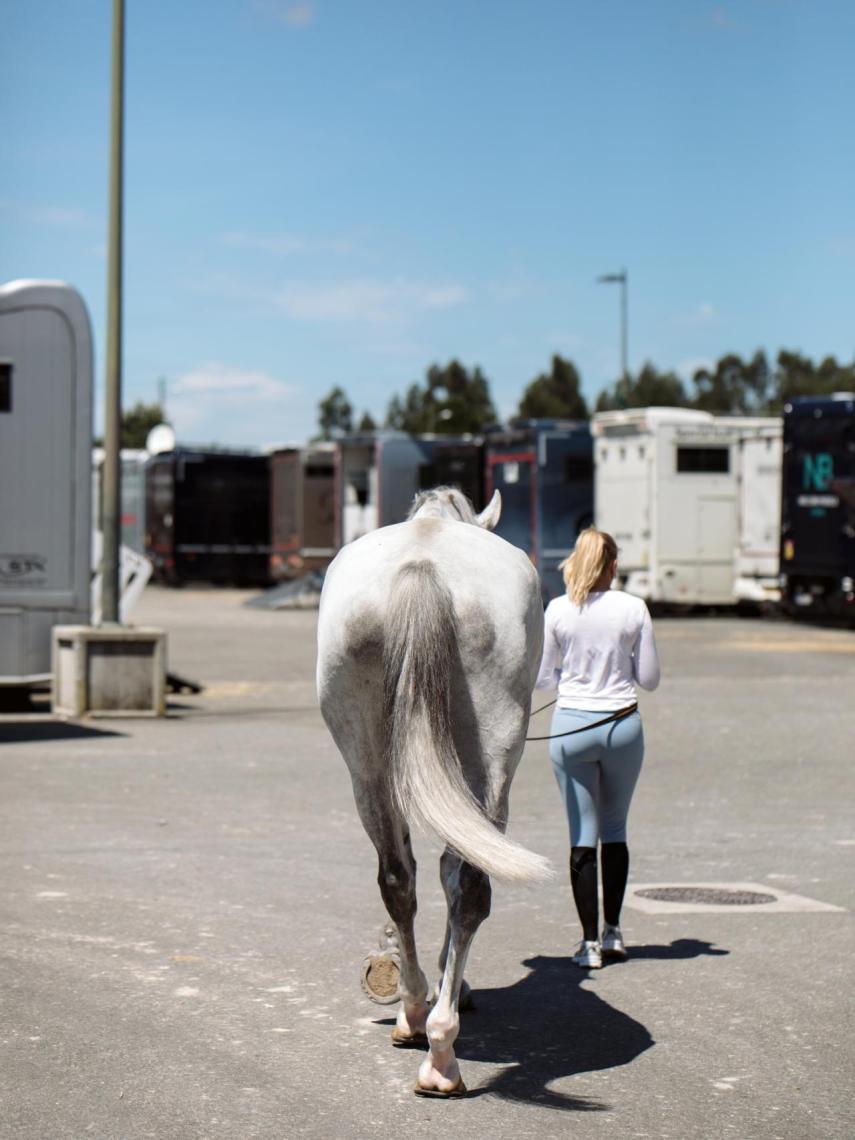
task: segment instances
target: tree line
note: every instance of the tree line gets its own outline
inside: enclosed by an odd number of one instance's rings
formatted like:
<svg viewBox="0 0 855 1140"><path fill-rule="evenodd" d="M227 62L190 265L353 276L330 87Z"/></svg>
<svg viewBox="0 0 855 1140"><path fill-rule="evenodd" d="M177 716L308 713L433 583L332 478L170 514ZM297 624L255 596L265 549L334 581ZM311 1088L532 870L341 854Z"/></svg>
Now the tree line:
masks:
<svg viewBox="0 0 855 1140"><path fill-rule="evenodd" d="M548 370L534 377L524 390L510 424L536 418L587 420L593 412L636 407L669 406L692 408L720 415L779 415L785 403L796 396L827 395L840 391L855 391L855 364L841 364L831 355L817 363L795 351L781 350L772 364L761 350L747 360L732 352L721 357L714 366L695 370L688 387L674 371L661 371L649 362L601 391L591 409L581 391L581 376L573 362L554 354ZM382 425L367 412L358 417L344 389L336 385L318 404L318 439L328 440L353 431L374 431L379 427L414 434L475 434L498 424L499 418L491 397L488 379L477 365L470 370L454 359L445 365L433 364L427 369L423 381L411 383L403 393L391 395ZM165 417L161 405L137 403L122 416L121 447L144 448L148 431Z"/></svg>
<svg viewBox="0 0 855 1140"><path fill-rule="evenodd" d="M635 373L628 373L600 392L592 409L581 391L581 376L573 362L554 354L548 371L535 376L524 391L510 425L535 418L587 420L593 412L649 406L674 406L706 411L716 415L780 415L785 403L793 397L830 395L839 391L855 391L855 364L841 364L831 355L817 363L795 351L781 350L772 364L761 349L748 360L732 352L721 357L714 366L697 368L688 386L674 371L661 371L648 361ZM431 364L422 383L412 383L403 394L391 396L382 427L412 434L460 434L481 432L498 423L498 416L490 395L489 382L477 365L471 371L454 359L444 366ZM372 431L379 426L367 411L358 420L344 389L337 386L318 404L319 439L329 439L355 430Z"/></svg>

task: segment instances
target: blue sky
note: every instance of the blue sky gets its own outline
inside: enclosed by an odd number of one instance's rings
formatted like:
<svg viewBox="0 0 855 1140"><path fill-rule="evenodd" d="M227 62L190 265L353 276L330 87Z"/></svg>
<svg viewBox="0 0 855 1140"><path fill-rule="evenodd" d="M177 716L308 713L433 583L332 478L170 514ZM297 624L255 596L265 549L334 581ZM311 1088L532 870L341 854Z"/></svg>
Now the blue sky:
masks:
<svg viewBox="0 0 855 1140"><path fill-rule="evenodd" d="M594 283L598 274L629 270L629 364L634 371L647 359L684 375L728 351L792 349L851 361L855 347L855 159L853 155L855 6L846 0L615 0L609 3L485 0L127 0L124 403L155 400L165 377L169 414L181 440L250 446L305 439L315 428L318 399L339 383L357 408L382 418L390 397L452 357L484 369L501 415L511 415L526 384L559 352L576 362L591 400L619 371L618 289ZM103 396L111 5L109 0L5 0L0 50L0 278L63 278L80 289L92 317L96 348L97 422Z"/></svg>

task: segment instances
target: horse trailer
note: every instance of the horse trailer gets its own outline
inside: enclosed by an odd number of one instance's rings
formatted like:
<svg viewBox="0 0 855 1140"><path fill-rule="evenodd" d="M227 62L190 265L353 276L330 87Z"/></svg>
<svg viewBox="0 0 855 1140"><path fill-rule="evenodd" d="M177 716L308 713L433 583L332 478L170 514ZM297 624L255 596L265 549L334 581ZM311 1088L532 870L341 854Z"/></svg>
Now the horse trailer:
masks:
<svg viewBox="0 0 855 1140"><path fill-rule="evenodd" d="M268 457L246 453L205 451L182 448L154 455L146 465L146 554L152 561L155 580L172 586L192 580L234 585L268 585L270 545L270 482Z"/></svg>
<svg viewBox="0 0 855 1140"><path fill-rule="evenodd" d="M778 604L780 600L779 536L780 532L783 437L782 420L775 418L749 428L739 435L736 456L738 468L737 511L738 526L734 573L734 595L737 603L754 603L764 606Z"/></svg>
<svg viewBox="0 0 855 1140"><path fill-rule="evenodd" d="M145 467L150 454L144 449L122 448L120 452L121 480L120 505L120 544L138 554L143 554L145 547ZM103 447L95 447L92 454L93 470L93 521L96 531L101 531L103 510L102 493L102 483L104 452Z"/></svg>
<svg viewBox="0 0 855 1140"><path fill-rule="evenodd" d="M90 617L92 390L92 339L88 314L80 295L69 285L57 282L16 281L0 287L0 684L30 684L51 678L51 631L53 626L88 624Z"/></svg>
<svg viewBox="0 0 855 1140"><path fill-rule="evenodd" d="M777 601L779 589L776 550L781 423L775 418L715 417L705 412L668 407L596 413L591 424L595 442L595 513L598 527L614 535L619 547L619 571L625 589L651 603L717 605Z"/></svg>
<svg viewBox="0 0 855 1140"><path fill-rule="evenodd" d="M404 521L418 492L440 484L457 486L478 504L481 499L481 469L480 446L477 441L453 437L413 436L397 433L357 433L339 439L336 446L336 533L338 546L343 546L371 530Z"/></svg>
<svg viewBox="0 0 855 1140"><path fill-rule="evenodd" d="M270 577L277 582L289 580L309 571L324 569L335 555L335 446L329 443L275 450L270 457L271 501L271 538Z"/></svg>
<svg viewBox="0 0 855 1140"><path fill-rule="evenodd" d="M430 438L430 459L418 469L419 490L427 490L440 486L451 486L463 492L478 513L485 507L483 449L481 440L454 438Z"/></svg>
<svg viewBox="0 0 855 1140"><path fill-rule="evenodd" d="M844 393L830 397L795 399L784 408L784 451L781 534L781 581L784 608L791 614L812 614L855 621L855 393Z"/></svg>
<svg viewBox="0 0 855 1140"><path fill-rule="evenodd" d="M485 497L487 502L497 488L502 495L502 512L495 533L526 552L540 574L545 599L550 599L564 592L564 583L558 566L572 548L579 533L593 522L593 463L591 434L587 423L572 421L531 420L509 431L489 432L484 439Z"/></svg>

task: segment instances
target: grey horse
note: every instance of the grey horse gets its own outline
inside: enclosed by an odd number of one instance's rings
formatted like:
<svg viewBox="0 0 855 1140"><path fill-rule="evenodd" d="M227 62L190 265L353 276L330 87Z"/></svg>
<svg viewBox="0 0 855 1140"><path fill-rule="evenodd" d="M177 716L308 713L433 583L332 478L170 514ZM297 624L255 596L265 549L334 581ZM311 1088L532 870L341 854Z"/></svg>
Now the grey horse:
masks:
<svg viewBox="0 0 855 1140"><path fill-rule="evenodd" d="M322 714L348 766L360 818L379 856L379 892L398 935L401 1004L391 1038L399 1047L427 1042L428 1054L419 1071L415 1093L442 1097L461 1096L466 1091L453 1048L459 1029L458 1008L467 953L477 929L490 911L490 876L519 883L549 876L548 861L504 837L510 786L524 746L532 689L541 655L544 615L537 575L524 553L492 533L502 507L498 493L479 516L459 490L439 488L418 495L407 521L371 532L342 549L328 570L320 602L317 683ZM411 823L431 830L446 844L439 866L448 907L446 936L439 963L442 976L434 1002L417 956L414 932L416 906L415 865L410 838Z"/></svg>

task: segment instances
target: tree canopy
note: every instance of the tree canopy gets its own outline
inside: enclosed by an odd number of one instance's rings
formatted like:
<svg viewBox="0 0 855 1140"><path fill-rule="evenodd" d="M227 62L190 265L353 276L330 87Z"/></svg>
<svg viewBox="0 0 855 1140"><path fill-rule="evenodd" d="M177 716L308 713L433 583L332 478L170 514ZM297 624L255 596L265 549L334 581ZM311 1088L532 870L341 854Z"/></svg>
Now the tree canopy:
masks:
<svg viewBox="0 0 855 1140"><path fill-rule="evenodd" d="M148 404L139 401L129 409L123 411L121 415L120 438L120 447L131 449L145 449L147 437L151 429L165 420L165 413L160 403ZM103 436L93 441L98 445L103 445Z"/></svg>
<svg viewBox="0 0 855 1140"><path fill-rule="evenodd" d="M581 392L581 379L574 364L558 355L552 356L550 372L539 374L526 388L520 401L516 415L519 420L539 418L587 420L589 416L587 403Z"/></svg>
<svg viewBox="0 0 855 1140"><path fill-rule="evenodd" d="M689 403L681 379L673 372L659 372L652 363L646 362L636 376L629 373L616 382L611 388L604 389L599 395L596 404L596 411L653 406L685 406Z"/></svg>
<svg viewBox="0 0 855 1140"><path fill-rule="evenodd" d="M329 440L351 431L353 427L353 408L342 387L336 386L318 403L318 421L320 432L317 438L321 440Z"/></svg>
<svg viewBox="0 0 855 1140"><path fill-rule="evenodd" d="M444 366L435 364L428 368L423 385L411 384L402 400L397 394L389 402L386 417L386 427L412 434L462 434L479 432L497 421L497 414L490 395L488 381L477 365L470 372L455 359Z"/></svg>
<svg viewBox="0 0 855 1140"><path fill-rule="evenodd" d="M816 366L809 359L794 351L783 350L778 353L773 395L768 410L778 412L788 400L798 396L826 396L842 391L855 392L855 364L839 364L833 356L826 357Z"/></svg>
<svg viewBox="0 0 855 1140"><path fill-rule="evenodd" d="M731 353L721 357L713 368L697 369L693 376L694 396L691 402L693 407L718 415L739 415L764 414L771 407L775 378L769 367L765 354L759 349L750 360L746 361L736 354Z"/></svg>

